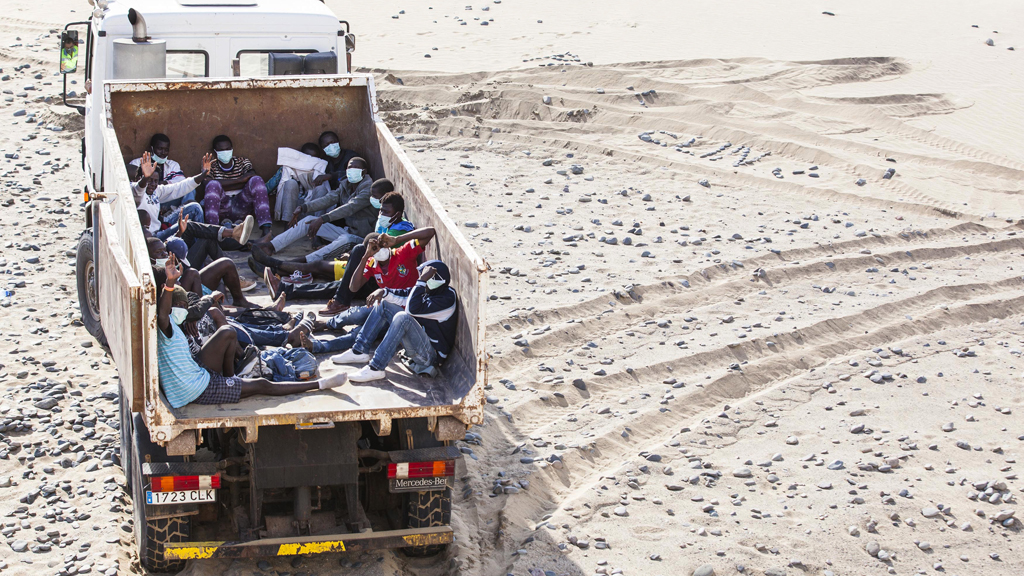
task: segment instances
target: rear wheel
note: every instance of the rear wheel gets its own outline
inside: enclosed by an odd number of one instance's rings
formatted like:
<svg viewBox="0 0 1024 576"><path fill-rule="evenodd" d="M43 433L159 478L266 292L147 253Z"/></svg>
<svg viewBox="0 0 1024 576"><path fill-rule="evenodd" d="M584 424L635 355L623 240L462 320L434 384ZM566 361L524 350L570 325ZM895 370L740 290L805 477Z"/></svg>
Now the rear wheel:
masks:
<svg viewBox="0 0 1024 576"><path fill-rule="evenodd" d="M107 346L107 341L101 324L100 315L98 283L98 272L94 255L93 238L93 230L87 229L81 236L78 244L76 264L77 288L82 321L87 331L103 346Z"/></svg>
<svg viewBox="0 0 1024 576"><path fill-rule="evenodd" d="M131 453L132 492L134 507L134 530L136 549L140 563L150 572L161 573L176 573L182 571L187 563L183 560L166 559L164 553L164 545L168 543L188 542L191 526L189 516L152 519L146 519L146 501L145 497L146 487L141 474L140 450L138 445L140 433L149 433L137 427L133 433L133 446Z"/></svg>
<svg viewBox="0 0 1024 576"><path fill-rule="evenodd" d="M415 492L405 494L404 505L405 527L409 529L416 529L450 525L452 504L451 488L437 491ZM427 429L427 420L421 418L400 421L398 427L400 443L403 450L445 446L445 442L437 440L432 432ZM437 555L443 551L447 545L434 545L428 546L402 548L403 554L412 557L425 557Z"/></svg>
<svg viewBox="0 0 1024 576"><path fill-rule="evenodd" d="M408 494L406 505L407 528L411 529L424 528L449 525L451 521L451 489L447 488L442 491L416 492ZM437 555L445 549L446 545L434 545L430 546L403 548L403 554L412 557L425 557Z"/></svg>

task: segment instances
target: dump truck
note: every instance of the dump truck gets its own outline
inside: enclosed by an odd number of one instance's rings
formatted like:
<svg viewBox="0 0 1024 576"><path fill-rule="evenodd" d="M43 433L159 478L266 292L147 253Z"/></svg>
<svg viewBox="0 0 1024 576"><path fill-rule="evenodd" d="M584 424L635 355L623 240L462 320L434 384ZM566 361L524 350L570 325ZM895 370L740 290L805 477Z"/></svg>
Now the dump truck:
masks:
<svg viewBox="0 0 1024 576"><path fill-rule="evenodd" d="M452 541L451 494L460 452L454 444L471 426L483 424L485 371L483 298L487 266L462 235L379 116L372 75L351 72L351 58L356 42L348 26L317 0L89 0L95 6L89 20L67 24L60 38L66 103L85 115L82 157L84 173L85 227L77 247L77 283L82 323L115 360L120 388L120 459L134 503L134 534L139 560L150 571L177 571L190 559L288 555L389 548L411 555L433 555ZM436 378L419 377L393 362L387 379L354 387L279 397L253 396L231 405L171 407L160 388L157 358L157 290L125 163L143 154L153 133L166 133L185 174L196 174L215 134L230 134L264 179L274 173L278 146L297 148L326 130L338 132L343 148L355 150L367 161L373 178L388 177L405 199L408 219L437 233L423 257L447 262L458 297L457 344ZM83 82L85 94L69 94L68 79ZM440 402L427 390L443 385L449 397Z"/></svg>

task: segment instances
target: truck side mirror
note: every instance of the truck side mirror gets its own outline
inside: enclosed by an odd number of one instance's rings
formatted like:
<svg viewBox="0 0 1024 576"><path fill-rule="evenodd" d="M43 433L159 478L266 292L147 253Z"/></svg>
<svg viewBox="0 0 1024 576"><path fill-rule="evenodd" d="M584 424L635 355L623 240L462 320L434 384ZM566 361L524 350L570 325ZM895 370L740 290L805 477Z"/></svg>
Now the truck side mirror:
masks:
<svg viewBox="0 0 1024 576"><path fill-rule="evenodd" d="M61 35L60 66L60 72L63 74L70 74L76 72L79 52L78 39L78 32L74 30L66 30Z"/></svg>
<svg viewBox="0 0 1024 576"><path fill-rule="evenodd" d="M349 53L354 52L356 47L356 40L354 34L350 33L346 33L345 38L346 52Z"/></svg>

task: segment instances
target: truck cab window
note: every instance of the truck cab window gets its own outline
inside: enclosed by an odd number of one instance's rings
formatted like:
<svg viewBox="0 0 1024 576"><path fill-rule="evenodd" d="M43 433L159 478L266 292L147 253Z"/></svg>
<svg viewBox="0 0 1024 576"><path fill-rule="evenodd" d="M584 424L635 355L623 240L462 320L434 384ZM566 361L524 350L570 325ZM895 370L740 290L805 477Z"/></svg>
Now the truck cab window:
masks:
<svg viewBox="0 0 1024 576"><path fill-rule="evenodd" d="M209 77L209 56L207 52L203 51L176 51L168 50L166 56L166 78L184 78Z"/></svg>
<svg viewBox="0 0 1024 576"><path fill-rule="evenodd" d="M238 53L237 57L239 65L239 76L246 77L262 77L269 76L269 54L272 52L276 54L298 54L303 55L317 52L314 50L279 50L253 51L243 50Z"/></svg>

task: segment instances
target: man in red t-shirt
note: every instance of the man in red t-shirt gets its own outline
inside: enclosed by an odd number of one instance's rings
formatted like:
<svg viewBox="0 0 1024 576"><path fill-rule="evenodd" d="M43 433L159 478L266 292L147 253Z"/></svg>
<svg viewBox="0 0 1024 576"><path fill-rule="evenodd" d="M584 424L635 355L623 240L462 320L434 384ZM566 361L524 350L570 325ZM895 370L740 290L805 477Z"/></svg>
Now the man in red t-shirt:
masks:
<svg viewBox="0 0 1024 576"><path fill-rule="evenodd" d="M395 237L384 235L370 241L360 264L364 274L354 274L349 285L352 292L357 292L369 278L374 277L381 288L371 294L366 300L366 306L370 308L370 313L363 324L352 348L332 358L335 363L344 364L364 362L368 359L367 352L376 338L386 330L393 316L404 309L410 290L418 281L417 258L435 235L434 229L429 227L420 229Z"/></svg>

